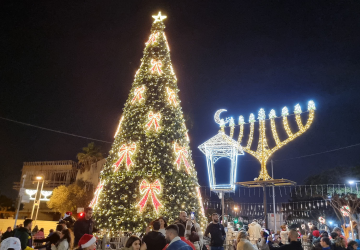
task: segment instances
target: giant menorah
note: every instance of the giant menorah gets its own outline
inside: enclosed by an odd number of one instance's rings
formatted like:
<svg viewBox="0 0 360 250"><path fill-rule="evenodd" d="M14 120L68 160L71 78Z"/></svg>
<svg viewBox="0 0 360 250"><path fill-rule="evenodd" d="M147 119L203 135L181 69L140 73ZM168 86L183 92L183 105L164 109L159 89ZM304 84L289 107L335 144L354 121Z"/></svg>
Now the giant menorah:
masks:
<svg viewBox="0 0 360 250"><path fill-rule="evenodd" d="M246 147L243 147L243 150L258 159L261 165L261 169L259 177L254 180L263 181L272 180L267 171L266 164L271 155L279 149L308 130L314 118L315 109L315 105L313 101L309 101L308 106L309 118L304 126L301 120L301 114L303 113L299 104L296 105L294 110L295 118L299 131L295 133L293 133L289 126L288 121L289 112L286 106L284 107L281 114L284 128L288 136L288 138L282 141L280 141L277 131L275 121L276 115L275 110L272 109L269 114L271 131L276 144L272 149L270 149L267 142L265 130L266 130L265 125L266 117L264 109L260 109L258 114L259 126L259 139L257 149L256 151L251 150L254 134L254 128L255 118L254 114L250 114L249 120L250 126L250 132ZM239 120L240 130L238 138L238 144L242 142L245 121L243 116L239 116ZM235 124L233 119L229 118L230 137L233 138ZM224 131L225 123L222 118L220 123L222 131Z"/></svg>

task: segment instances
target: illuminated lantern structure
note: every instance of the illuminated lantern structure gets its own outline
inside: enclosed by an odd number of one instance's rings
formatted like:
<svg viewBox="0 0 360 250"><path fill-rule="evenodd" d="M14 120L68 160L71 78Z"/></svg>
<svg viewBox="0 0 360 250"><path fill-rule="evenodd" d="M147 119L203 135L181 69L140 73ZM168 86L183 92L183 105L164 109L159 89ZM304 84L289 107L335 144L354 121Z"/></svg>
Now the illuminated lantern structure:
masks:
<svg viewBox="0 0 360 250"><path fill-rule="evenodd" d="M224 133L222 128L218 133L218 134L202 144L198 147L206 156L208 174L209 180L210 190L218 193L219 197L222 201L222 211L224 211L224 193L229 192L234 192L235 190L237 159L237 155L243 155L244 153L241 146L236 141L232 139ZM230 159L230 164L229 183L223 184L217 184L215 174L215 164L219 159L224 157ZM221 112L217 111L215 115L215 121L221 125L225 124L224 120L218 118Z"/></svg>

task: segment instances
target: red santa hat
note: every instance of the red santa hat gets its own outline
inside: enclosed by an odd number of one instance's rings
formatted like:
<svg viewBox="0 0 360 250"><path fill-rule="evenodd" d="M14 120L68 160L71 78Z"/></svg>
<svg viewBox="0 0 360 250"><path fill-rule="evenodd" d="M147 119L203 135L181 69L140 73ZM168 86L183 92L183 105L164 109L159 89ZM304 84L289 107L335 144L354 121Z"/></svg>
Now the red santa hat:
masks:
<svg viewBox="0 0 360 250"><path fill-rule="evenodd" d="M85 248L89 247L90 246L96 242L96 238L92 235L86 234L84 234L80 239L78 243L79 246L84 249Z"/></svg>
<svg viewBox="0 0 360 250"><path fill-rule="evenodd" d="M64 219L71 216L72 214L73 213L69 211L67 212L66 212L63 218Z"/></svg>

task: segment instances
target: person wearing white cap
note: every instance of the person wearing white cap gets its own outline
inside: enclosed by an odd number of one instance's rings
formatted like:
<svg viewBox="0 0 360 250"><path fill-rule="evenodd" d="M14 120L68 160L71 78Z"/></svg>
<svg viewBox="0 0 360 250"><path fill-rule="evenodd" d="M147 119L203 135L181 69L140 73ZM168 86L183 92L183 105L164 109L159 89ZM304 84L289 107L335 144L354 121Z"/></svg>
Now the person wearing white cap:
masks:
<svg viewBox="0 0 360 250"><path fill-rule="evenodd" d="M2 241L1 244L0 250L14 249L15 250L21 250L21 244L19 239L15 237L9 237Z"/></svg>
<svg viewBox="0 0 360 250"><path fill-rule="evenodd" d="M85 234L80 238L80 239L78 243L79 249L86 250L92 250L96 249L96 239L93 235Z"/></svg>

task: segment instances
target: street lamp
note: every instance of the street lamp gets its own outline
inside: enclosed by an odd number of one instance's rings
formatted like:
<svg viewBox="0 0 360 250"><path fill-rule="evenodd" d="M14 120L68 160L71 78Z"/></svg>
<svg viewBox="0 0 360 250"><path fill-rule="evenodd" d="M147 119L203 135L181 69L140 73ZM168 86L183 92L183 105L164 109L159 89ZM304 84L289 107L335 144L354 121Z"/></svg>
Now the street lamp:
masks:
<svg viewBox="0 0 360 250"><path fill-rule="evenodd" d="M358 180L350 180L347 182L351 185L356 184L356 185L357 195L358 193L358 188L357 183L359 183L360 181ZM352 186L350 186L351 190L351 194L352 192Z"/></svg>
<svg viewBox="0 0 360 250"><path fill-rule="evenodd" d="M36 176L35 179L37 183L37 187L35 197L33 206L31 216L31 220L32 218L35 222L34 224L36 224L36 222L37 218L40 205L41 197L43 189L44 183L44 176L42 175L38 175L40 176ZM40 181L41 183L42 181L40 192L38 192L39 188ZM34 220L33 217L35 208L36 206L36 212Z"/></svg>

